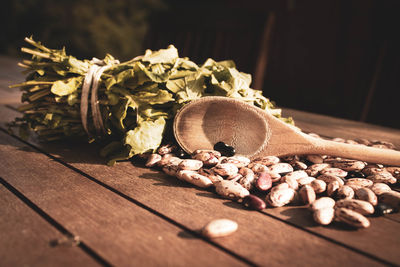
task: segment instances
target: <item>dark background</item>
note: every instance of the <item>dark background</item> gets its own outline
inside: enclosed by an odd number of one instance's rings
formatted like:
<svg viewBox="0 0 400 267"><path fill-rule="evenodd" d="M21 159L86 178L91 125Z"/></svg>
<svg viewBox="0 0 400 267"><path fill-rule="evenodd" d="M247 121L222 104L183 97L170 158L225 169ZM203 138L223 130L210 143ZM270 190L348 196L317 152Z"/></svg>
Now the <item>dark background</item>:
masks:
<svg viewBox="0 0 400 267"><path fill-rule="evenodd" d="M264 94L280 106L382 125L400 129L399 91L400 87L400 44L399 37L400 15L400 1L396 0L242 0L217 0L189 1L167 0L136 1L122 0L51 1L47 0L6 0L3 4L1 18L3 31L0 44L0 53L20 57L19 49L23 44L23 38L30 35L52 48L66 47L67 52L80 58L104 57L107 52L123 61L143 53L146 48L159 49L174 43L182 56L187 56L199 65L209 57L219 60L234 59L239 70L253 75L253 88L263 90Z"/></svg>

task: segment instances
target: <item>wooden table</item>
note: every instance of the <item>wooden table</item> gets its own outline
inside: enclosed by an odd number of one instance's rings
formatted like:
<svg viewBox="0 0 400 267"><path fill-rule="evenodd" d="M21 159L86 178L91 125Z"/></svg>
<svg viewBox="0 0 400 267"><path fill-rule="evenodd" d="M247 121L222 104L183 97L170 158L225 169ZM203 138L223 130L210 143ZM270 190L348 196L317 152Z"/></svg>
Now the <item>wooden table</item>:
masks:
<svg viewBox="0 0 400 267"><path fill-rule="evenodd" d="M128 161L119 163L114 167L106 167L104 159L98 156L98 147L84 143L40 143L33 138L25 141L7 132L5 124L20 114L14 108L19 102L20 92L15 89L9 89L7 85L24 80L14 60L3 56L0 60L0 115L0 266L96 266L100 265L131 266L240 266L253 265L276 266L373 266L400 264L400 213L371 219L371 225L368 229L357 230L336 225L324 227L316 225L305 207L268 208L260 212L243 209L240 204L219 198L212 190L202 190L159 172ZM400 131L351 121L286 109L283 114L293 116L299 128L326 136L348 138L362 137L390 141L400 147ZM204 224L215 218L227 218L235 220L239 225L238 231L230 236L212 240L201 237L198 232Z"/></svg>

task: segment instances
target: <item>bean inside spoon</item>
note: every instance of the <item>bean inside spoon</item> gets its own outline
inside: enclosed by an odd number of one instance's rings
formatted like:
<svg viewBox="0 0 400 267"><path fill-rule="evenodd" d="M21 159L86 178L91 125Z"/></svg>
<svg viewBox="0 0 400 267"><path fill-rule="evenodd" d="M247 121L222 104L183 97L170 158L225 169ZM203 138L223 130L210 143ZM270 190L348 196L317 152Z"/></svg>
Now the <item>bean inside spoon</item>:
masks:
<svg viewBox="0 0 400 267"><path fill-rule="evenodd" d="M334 142L315 138L303 133L296 128L286 124L267 112L239 100L225 97L212 96L193 101L182 108L175 117L173 128L175 137L178 143L186 152L191 153L197 149L212 149L215 143L221 141L234 147L237 153L252 158L269 155L282 156L288 155L318 154L357 159L369 162L400 166L400 152L391 150Z"/></svg>

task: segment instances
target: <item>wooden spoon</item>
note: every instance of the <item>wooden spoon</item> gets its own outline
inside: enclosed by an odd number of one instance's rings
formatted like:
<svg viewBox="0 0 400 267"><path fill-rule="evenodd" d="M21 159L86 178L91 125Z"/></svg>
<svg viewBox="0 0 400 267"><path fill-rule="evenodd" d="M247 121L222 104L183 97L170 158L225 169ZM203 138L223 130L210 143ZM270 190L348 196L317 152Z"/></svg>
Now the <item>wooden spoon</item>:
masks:
<svg viewBox="0 0 400 267"><path fill-rule="evenodd" d="M211 96L201 98L186 105L179 110L174 120L173 128L175 137L178 143L186 152L191 153L197 149L212 149L215 143L222 141L236 149L236 153L251 158L269 155L279 156L309 154L315 154L328 155L361 160L369 162L400 166L400 152L387 149L381 149L359 145L347 144L315 138L303 133L297 128L287 124L276 118L268 112L239 100L226 97Z"/></svg>

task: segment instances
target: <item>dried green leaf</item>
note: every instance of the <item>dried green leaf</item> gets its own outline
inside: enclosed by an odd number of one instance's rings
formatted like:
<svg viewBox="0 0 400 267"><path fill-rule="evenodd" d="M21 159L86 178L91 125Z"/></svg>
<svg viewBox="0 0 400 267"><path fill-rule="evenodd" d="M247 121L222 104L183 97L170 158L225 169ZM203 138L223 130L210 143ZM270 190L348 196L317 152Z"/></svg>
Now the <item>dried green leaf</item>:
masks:
<svg viewBox="0 0 400 267"><path fill-rule="evenodd" d="M176 61L175 67L178 69L181 69L195 71L199 69L198 65L195 63L191 61L187 58L178 58Z"/></svg>
<svg viewBox="0 0 400 267"><path fill-rule="evenodd" d="M142 91L137 93L133 95L133 98L137 103L154 105L157 104L164 104L168 102L174 101L173 95L166 90L164 90L160 89L153 92L146 91Z"/></svg>
<svg viewBox="0 0 400 267"><path fill-rule="evenodd" d="M65 96L73 93L78 89L82 82L83 78L81 77L76 77L65 80L59 80L53 83L51 90L52 93L58 96Z"/></svg>
<svg viewBox="0 0 400 267"><path fill-rule="evenodd" d="M73 93L69 95L68 96L67 101L70 106L72 106L80 101L79 97L78 99L78 95L77 93Z"/></svg>
<svg viewBox="0 0 400 267"><path fill-rule="evenodd" d="M148 79L147 79L143 81L147 81L149 80L153 82L160 83L165 82L168 80L169 76L169 72L164 69L160 68L155 68L155 71L152 70L147 68L144 65L140 64L142 65L138 65L141 70L143 73ZM141 83L139 83L139 85L145 83L143 82Z"/></svg>
<svg viewBox="0 0 400 267"><path fill-rule="evenodd" d="M170 118L172 114L163 110L154 108L150 105L146 106L141 107L139 110L138 110L140 118L144 118L152 120L155 120L161 117L165 118L166 119Z"/></svg>
<svg viewBox="0 0 400 267"><path fill-rule="evenodd" d="M115 126L121 131L122 131L126 128L124 124L124 120L126 117L129 106L130 101L128 99L124 98L123 98L119 100L118 104L113 106L111 110L112 112L112 116L114 123Z"/></svg>
<svg viewBox="0 0 400 267"><path fill-rule="evenodd" d="M125 134L124 144L129 146L131 150L131 155L139 154L156 150L160 146L166 122L162 117L154 121L142 121L135 129L127 131L126 136Z"/></svg>
<svg viewBox="0 0 400 267"><path fill-rule="evenodd" d="M179 79L169 80L166 82L166 86L171 92L176 93L184 89L186 85L185 80L185 78L181 78Z"/></svg>
<svg viewBox="0 0 400 267"><path fill-rule="evenodd" d="M198 77L194 76L189 77L185 78L185 86L182 91L177 92L176 97L177 101L179 104L188 102L202 97L206 88L205 83L205 76L200 74Z"/></svg>
<svg viewBox="0 0 400 267"><path fill-rule="evenodd" d="M161 63L170 64L174 64L176 60L178 57L178 52L176 48L172 45L171 45L166 49L161 49L157 51L146 50L145 54L142 59L143 62L148 62L151 64Z"/></svg>

